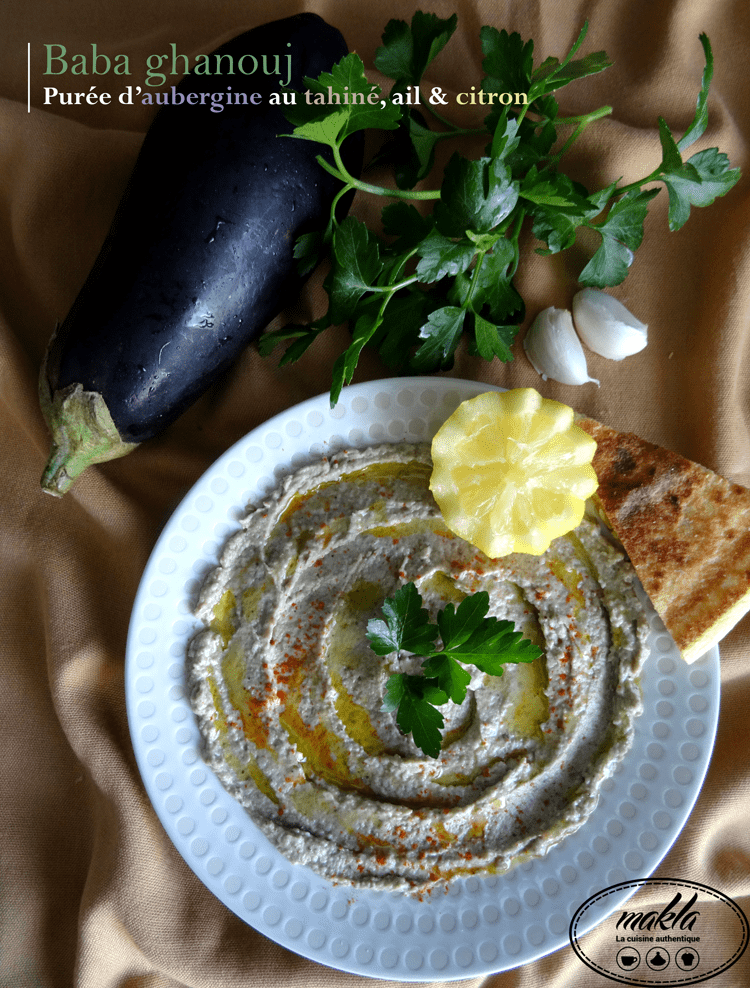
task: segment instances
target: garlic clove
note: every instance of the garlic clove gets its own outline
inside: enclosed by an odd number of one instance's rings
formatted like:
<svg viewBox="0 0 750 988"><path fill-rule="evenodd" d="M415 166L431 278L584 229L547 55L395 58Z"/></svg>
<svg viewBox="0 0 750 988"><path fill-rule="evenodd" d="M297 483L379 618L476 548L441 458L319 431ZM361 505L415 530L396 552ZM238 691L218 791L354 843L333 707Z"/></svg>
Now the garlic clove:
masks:
<svg viewBox="0 0 750 988"><path fill-rule="evenodd" d="M568 310L549 307L538 314L528 331L523 342L524 349L534 369L546 380L550 378L562 384L579 385L589 382L599 384L599 381L588 376L585 355L580 341L575 331L571 314Z"/></svg>
<svg viewBox="0 0 750 988"><path fill-rule="evenodd" d="M620 360L641 350L646 346L648 326L640 321L619 301L601 290L592 288L584 288L573 297L572 313L576 331L589 349L601 356L614 360Z"/></svg>

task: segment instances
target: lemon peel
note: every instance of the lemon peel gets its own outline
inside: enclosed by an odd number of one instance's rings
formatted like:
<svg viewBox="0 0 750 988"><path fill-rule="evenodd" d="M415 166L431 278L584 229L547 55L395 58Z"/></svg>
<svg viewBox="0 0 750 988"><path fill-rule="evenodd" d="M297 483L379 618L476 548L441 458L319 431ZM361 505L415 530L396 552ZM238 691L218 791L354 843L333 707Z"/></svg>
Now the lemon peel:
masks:
<svg viewBox="0 0 750 988"><path fill-rule="evenodd" d="M596 491L598 482L592 463L597 443L574 422L575 411L567 405L545 398L531 387L501 392L485 392L463 402L437 431L432 443L433 469L429 485L449 530L494 559L517 551L540 556L554 539L574 529L582 521L586 499Z"/></svg>

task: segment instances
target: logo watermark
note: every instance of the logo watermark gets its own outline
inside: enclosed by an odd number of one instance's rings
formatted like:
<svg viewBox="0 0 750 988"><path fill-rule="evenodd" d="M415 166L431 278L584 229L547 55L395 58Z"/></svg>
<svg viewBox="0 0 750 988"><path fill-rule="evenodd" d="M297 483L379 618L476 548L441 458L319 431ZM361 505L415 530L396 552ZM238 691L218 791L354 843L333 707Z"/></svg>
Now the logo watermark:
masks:
<svg viewBox="0 0 750 988"><path fill-rule="evenodd" d="M640 879L611 885L587 899L574 914L569 931L571 945L581 961L593 970L615 982L628 985L687 986L706 981L729 969L743 954L750 938L750 926L744 913L736 903L721 892L703 884L679 879ZM628 901L612 910L613 902L642 889L650 893L648 906L634 905ZM581 938L593 925L597 925L597 957L589 956ZM609 951L601 952L601 931L609 941Z"/></svg>

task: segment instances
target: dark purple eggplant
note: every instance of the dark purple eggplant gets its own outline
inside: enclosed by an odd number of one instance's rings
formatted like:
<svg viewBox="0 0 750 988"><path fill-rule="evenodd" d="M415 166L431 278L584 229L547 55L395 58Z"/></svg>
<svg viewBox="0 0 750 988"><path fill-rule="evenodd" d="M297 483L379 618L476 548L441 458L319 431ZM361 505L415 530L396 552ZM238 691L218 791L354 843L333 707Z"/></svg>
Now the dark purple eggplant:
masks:
<svg viewBox="0 0 750 988"><path fill-rule="evenodd" d="M304 13L255 28L228 42L211 55L210 65L222 64L222 75L185 75L169 104L161 105L147 134L111 229L92 270L69 313L52 338L40 379L40 402L53 437L53 448L41 482L47 492L61 496L88 465L122 456L169 425L225 371L242 350L299 291L303 282L292 252L298 235L325 227L339 183L316 162L321 145L282 136L291 130L281 106L268 103L270 94L279 92L279 75L262 75L262 55L273 69L276 54L284 77L291 57L291 89L304 90L303 77L316 77L348 53L343 36L315 14ZM253 75L227 74L229 61L215 62L215 55L232 55L236 67L242 54L256 55L259 68ZM349 168L356 173L362 165L361 134L346 147ZM219 112L207 97L203 105L189 93L225 93Z"/></svg>

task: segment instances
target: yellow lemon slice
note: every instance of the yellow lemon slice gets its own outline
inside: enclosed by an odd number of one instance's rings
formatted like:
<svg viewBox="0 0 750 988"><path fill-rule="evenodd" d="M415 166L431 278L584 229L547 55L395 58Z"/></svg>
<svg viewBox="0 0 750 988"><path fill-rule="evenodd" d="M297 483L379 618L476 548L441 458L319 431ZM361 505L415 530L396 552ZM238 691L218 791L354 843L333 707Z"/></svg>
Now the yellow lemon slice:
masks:
<svg viewBox="0 0 750 988"><path fill-rule="evenodd" d="M596 491L598 483L592 462L597 443L574 423L574 409L542 396L532 388L485 393L463 402L439 429L432 442L433 471L429 485L449 529L494 559L517 551L540 556L554 539L572 530L582 521L586 499Z"/></svg>

